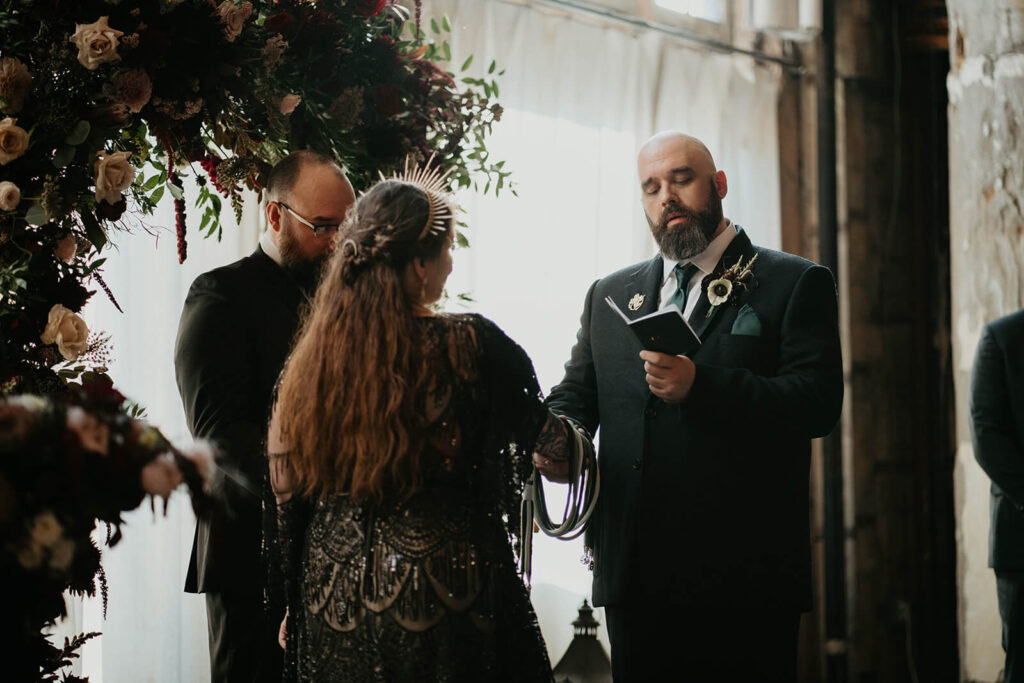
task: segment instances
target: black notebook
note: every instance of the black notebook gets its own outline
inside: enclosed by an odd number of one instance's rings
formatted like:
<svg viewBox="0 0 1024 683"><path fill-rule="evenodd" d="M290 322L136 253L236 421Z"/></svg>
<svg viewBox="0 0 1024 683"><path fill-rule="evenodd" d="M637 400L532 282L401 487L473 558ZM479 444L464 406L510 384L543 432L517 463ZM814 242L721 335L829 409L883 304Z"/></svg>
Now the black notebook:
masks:
<svg viewBox="0 0 1024 683"><path fill-rule="evenodd" d="M692 353L700 347L701 341L677 307L672 305L631 321L609 296L604 300L623 320L635 334L644 348L648 350L675 355L683 355Z"/></svg>

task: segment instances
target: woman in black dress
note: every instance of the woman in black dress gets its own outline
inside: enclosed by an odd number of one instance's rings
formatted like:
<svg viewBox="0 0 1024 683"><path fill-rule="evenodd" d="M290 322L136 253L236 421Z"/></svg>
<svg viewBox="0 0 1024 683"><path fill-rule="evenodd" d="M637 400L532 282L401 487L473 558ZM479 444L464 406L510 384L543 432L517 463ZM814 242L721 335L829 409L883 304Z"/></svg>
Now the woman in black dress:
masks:
<svg viewBox="0 0 1024 683"><path fill-rule="evenodd" d="M272 484L278 505L279 554L286 585L287 677L295 681L551 681L551 668L525 586L516 570L520 496L535 464L549 478L564 481L574 440L570 426L545 409L532 366L525 352L493 323L480 315L435 314L430 306L439 299L451 268L453 221L445 192L421 175L411 181L387 180L376 185L359 200L343 232L282 378L268 437Z"/></svg>

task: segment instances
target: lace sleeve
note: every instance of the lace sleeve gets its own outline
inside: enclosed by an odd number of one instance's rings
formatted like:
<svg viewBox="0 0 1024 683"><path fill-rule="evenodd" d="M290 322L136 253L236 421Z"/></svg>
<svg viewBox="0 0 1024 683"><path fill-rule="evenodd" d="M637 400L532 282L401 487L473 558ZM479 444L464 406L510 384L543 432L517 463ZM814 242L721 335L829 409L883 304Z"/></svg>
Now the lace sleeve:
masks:
<svg viewBox="0 0 1024 683"><path fill-rule="evenodd" d="M287 454L268 454L270 465L264 493L263 538L264 562L267 580L265 593L268 612L274 623L280 623L287 611L288 618L283 681L297 681L297 652L295 639L303 613L301 602L301 566L305 534L310 519L310 505L303 497L290 495L282 500L280 485L280 479L274 481L275 468L279 471L287 469Z"/></svg>
<svg viewBox="0 0 1024 683"><path fill-rule="evenodd" d="M537 438L532 451L543 457L559 461L569 460L574 454L575 442L572 438L572 428L567 422L565 418L560 418L549 411Z"/></svg>

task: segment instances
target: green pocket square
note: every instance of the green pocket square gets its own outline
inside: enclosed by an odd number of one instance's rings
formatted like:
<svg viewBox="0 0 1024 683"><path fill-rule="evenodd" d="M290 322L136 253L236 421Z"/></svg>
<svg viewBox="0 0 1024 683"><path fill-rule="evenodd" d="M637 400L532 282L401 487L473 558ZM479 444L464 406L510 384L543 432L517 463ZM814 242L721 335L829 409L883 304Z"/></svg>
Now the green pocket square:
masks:
<svg viewBox="0 0 1024 683"><path fill-rule="evenodd" d="M731 334L735 335L756 336L760 336L762 332L762 327L761 322L756 313L748 304L744 304L739 311L731 329Z"/></svg>

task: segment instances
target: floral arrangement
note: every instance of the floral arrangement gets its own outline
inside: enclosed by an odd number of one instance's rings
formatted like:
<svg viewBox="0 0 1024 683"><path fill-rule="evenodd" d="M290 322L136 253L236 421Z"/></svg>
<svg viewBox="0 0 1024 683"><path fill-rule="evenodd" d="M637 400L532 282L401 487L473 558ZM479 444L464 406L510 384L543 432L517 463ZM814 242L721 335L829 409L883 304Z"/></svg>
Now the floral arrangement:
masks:
<svg viewBox="0 0 1024 683"><path fill-rule="evenodd" d="M129 3L112 0L0 0L0 279L0 392L51 393L86 370L104 372L103 338L91 334L78 313L99 288L118 304L102 280L102 250L111 231L147 228L145 217L166 193L174 196L179 261L187 257L188 229L220 237L220 215L226 202L240 215L242 188L260 190L269 167L292 149L314 149L339 159L357 188L400 169L407 157L421 163L432 157L461 188L487 177L487 188L501 189L508 173L489 159L483 141L502 111L491 99L498 93L494 80L456 77L437 64L451 56L437 21L432 42L419 27L419 2L415 3L415 20L395 0L141 0ZM195 209L186 211L183 187L189 177L199 186Z"/></svg>
<svg viewBox="0 0 1024 683"><path fill-rule="evenodd" d="M100 551L92 537L98 521L107 524L107 543L112 546L121 538L122 512L138 507L147 494L166 498L181 482L187 482L197 508L207 503L202 489L211 469L212 451L203 443L184 453L174 448L159 431L126 411L124 398L103 376L87 375L59 398L22 395L0 399L0 582L6 587L4 639L10 654L3 668L17 680L56 680L57 672L75 656L74 650L94 634L85 634L57 649L42 636L41 629L65 614L64 592L95 595L97 578L106 604L106 586L100 563Z"/></svg>
<svg viewBox="0 0 1024 683"><path fill-rule="evenodd" d="M706 293L710 306L706 316L710 318L720 305L736 301L736 288L749 289L749 283L753 277L753 265L757 258L756 254L744 265L742 256L735 264L729 267L716 278L707 283Z"/></svg>
<svg viewBox="0 0 1024 683"><path fill-rule="evenodd" d="M409 10L391 0L0 0L0 576L12 594L6 635L17 658L3 666L18 679L75 680L58 672L92 634L84 634L55 649L39 633L63 613L62 590L93 594L96 576L104 586L98 549L89 538L97 519L110 525L110 544L120 539L121 512L138 506L146 492L165 495L183 478L195 497L202 489L197 465L130 412L105 374L111 351L108 336L92 332L80 311L100 289L118 306L102 277L103 250L112 232L160 229L146 222L165 193L174 199L178 260L186 259L190 230L205 237L221 235L220 215L227 204L240 214L242 189L261 190L269 167L293 149L312 149L337 158L357 188L400 169L407 158L440 166L460 188L486 179L485 191L504 187L508 173L488 157L484 140L501 114L493 62L486 78L458 77L441 66L451 55L443 36L450 24L431 22L431 38L420 28L420 0ZM187 208L184 189L187 179L198 185L195 206Z"/></svg>

